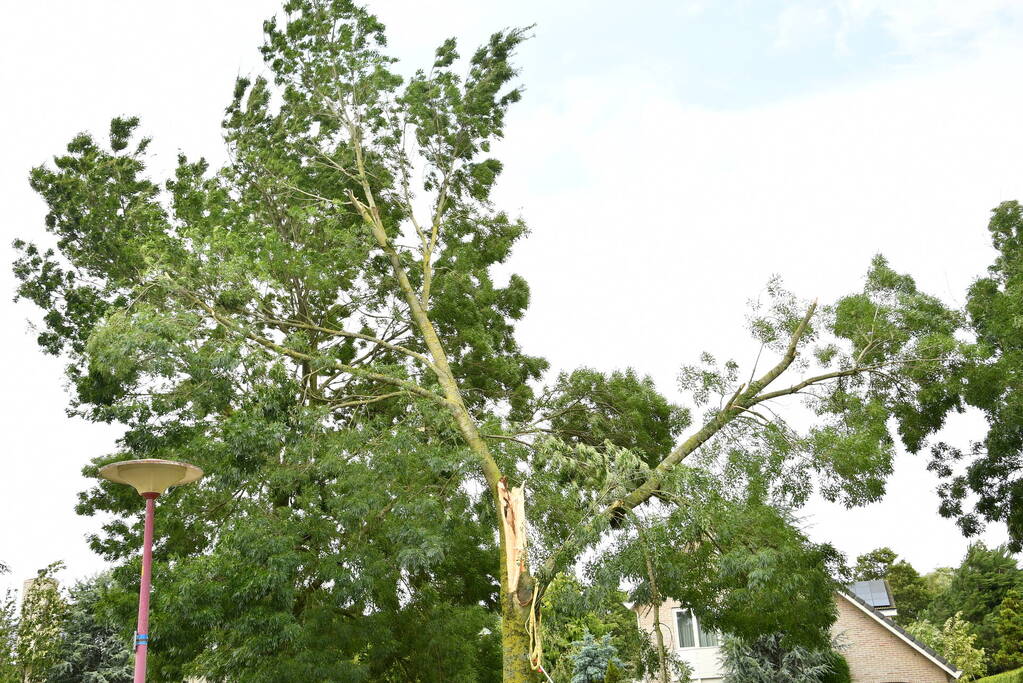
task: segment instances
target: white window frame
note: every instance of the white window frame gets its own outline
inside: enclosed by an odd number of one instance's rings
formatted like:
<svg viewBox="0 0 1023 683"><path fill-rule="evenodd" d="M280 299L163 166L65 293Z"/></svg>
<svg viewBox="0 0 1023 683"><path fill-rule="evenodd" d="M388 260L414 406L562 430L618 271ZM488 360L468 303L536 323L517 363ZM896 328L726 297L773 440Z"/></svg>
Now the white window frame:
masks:
<svg viewBox="0 0 1023 683"><path fill-rule="evenodd" d="M674 636L675 634L676 649L685 651L720 647L720 641L721 635L715 628L714 632L718 640L718 644L714 645L701 645L700 632L700 627L698 618L691 608L678 607L672 610ZM693 646L682 646L682 642L681 633L679 629L679 615L683 613L688 613L691 619L692 637L694 644Z"/></svg>

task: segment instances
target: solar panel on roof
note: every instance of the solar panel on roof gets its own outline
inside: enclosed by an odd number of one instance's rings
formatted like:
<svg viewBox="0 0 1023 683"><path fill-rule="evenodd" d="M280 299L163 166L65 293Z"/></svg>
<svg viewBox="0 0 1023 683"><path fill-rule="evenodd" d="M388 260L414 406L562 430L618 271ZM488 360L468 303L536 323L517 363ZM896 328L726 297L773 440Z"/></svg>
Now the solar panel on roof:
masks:
<svg viewBox="0 0 1023 683"><path fill-rule="evenodd" d="M852 584L848 587L855 595L871 606L877 608L884 607L888 607L892 605L892 601L885 583L883 580L871 580L869 581L859 581Z"/></svg>

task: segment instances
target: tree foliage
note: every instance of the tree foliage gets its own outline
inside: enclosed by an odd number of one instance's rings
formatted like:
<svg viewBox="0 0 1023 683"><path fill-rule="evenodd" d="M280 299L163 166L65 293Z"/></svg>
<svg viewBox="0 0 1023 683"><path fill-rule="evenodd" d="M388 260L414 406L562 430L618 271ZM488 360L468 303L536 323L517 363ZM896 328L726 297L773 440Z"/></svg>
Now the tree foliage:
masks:
<svg viewBox="0 0 1023 683"><path fill-rule="evenodd" d="M60 587L54 576L64 567L60 561L41 570L27 583L19 612L15 592L9 590L0 607L0 683L123 683L132 680L133 659L130 621L116 622L111 612L112 602L106 599L117 588L108 574L101 574L91 579L79 582L68 591Z"/></svg>
<svg viewBox="0 0 1023 683"><path fill-rule="evenodd" d="M54 660L47 677L47 683L127 683L132 680L134 659L127 626L130 622L117 623L110 612L110 602L104 597L115 589L111 577L106 573L85 581L80 581L68 591L68 607Z"/></svg>
<svg viewBox="0 0 1023 683"><path fill-rule="evenodd" d="M667 401L656 389L650 377L639 377L633 369L613 372L607 375L588 367L559 375L551 388L549 406L551 428L569 444L585 444L599 449L607 442L637 455L649 466L654 466L663 454L671 449L685 428L691 425L690 411Z"/></svg>
<svg viewBox="0 0 1023 683"><path fill-rule="evenodd" d="M927 607L933 598L933 594L928 590L926 582L916 569L907 560L898 560L890 568L887 575L887 579L892 590L898 612L897 620L904 624L917 619Z"/></svg>
<svg viewBox="0 0 1023 683"><path fill-rule="evenodd" d="M939 567L924 575L923 578L928 592L933 598L941 594L947 590L955 573L955 569L951 567Z"/></svg>
<svg viewBox="0 0 1023 683"><path fill-rule="evenodd" d="M1013 550L1019 551L1023 544L1023 398L1016 389L1023 366L1023 336L1019 323L1023 308L1023 207L1016 201L1006 201L994 209L988 227L992 245L998 253L986 276L976 280L969 289L966 310L974 341L965 351L963 365L957 373L961 379L963 403L983 411L988 423L987 435L964 450L945 443L935 446L930 468L947 479L940 489L942 515L955 518L966 535L979 533L986 521L1003 521L1008 527ZM967 506L967 497L976 498L972 509ZM967 461L964 472L956 465L963 460Z"/></svg>
<svg viewBox="0 0 1023 683"><path fill-rule="evenodd" d="M572 577L561 575L552 582L545 594L543 608L544 666L555 680L566 680L572 676L573 664L580 643L584 642L587 635L600 639L607 637L621 663L621 668L632 679L639 679L652 669L655 660L649 642L649 635L640 630L635 613L625 606L627 595L620 590L604 591L597 587L583 585Z"/></svg>
<svg viewBox="0 0 1023 683"><path fill-rule="evenodd" d="M60 645L64 632L68 609L67 600L54 575L63 569L63 563L58 561L38 571L36 576L28 583L22 596L15 651L17 666L23 681L27 683L41 683L48 680L50 672L60 659Z"/></svg>
<svg viewBox="0 0 1023 683"><path fill-rule="evenodd" d="M860 581L878 580L885 579L898 556L893 550L887 547L882 547L858 556L853 571L855 580Z"/></svg>
<svg viewBox="0 0 1023 683"><path fill-rule="evenodd" d="M529 286L520 275L497 275L527 226L493 205L491 193L503 167L492 151L504 134L506 112L522 95L511 59L528 30L500 31L464 60L454 39L442 41L431 65L403 79L387 52L383 25L350 0L291 0L265 25L267 78L238 78L223 123L230 159L221 169L181 154L173 178L151 179L137 118L114 118L106 142L82 133L50 164L33 169L30 183L45 201L52 248L18 240L17 294L42 309L39 346L66 359L74 411L89 419L125 425L118 451L96 460L85 472L123 458L187 457L209 473L202 483L161 497L156 533L152 672L168 680L198 674L212 681L492 680L499 657L505 680L533 680L536 609L558 574L578 569L604 589L632 580L637 598L649 597L647 555L667 596L702 609L708 624L747 638L784 631L787 646L822 644L834 613L829 570L838 560L832 547L810 543L791 523L814 489L851 507L880 499L895 450L894 424L905 447L917 452L961 400L950 374L961 362L960 317L878 256L861 288L827 305L801 300L773 279L750 314L751 364L704 354L678 374L685 404L672 405L639 373L577 369L544 386L545 361L520 349L513 332L529 304ZM133 492L103 482L81 495L79 513L111 515L92 547L114 563L119 590L107 598L126 620L138 578L139 501ZM505 525L504 484L526 487L529 543ZM809 408L815 419L799 428L788 416ZM514 551L521 565L515 582L507 560Z"/></svg>
<svg viewBox="0 0 1023 683"><path fill-rule="evenodd" d="M571 683L604 683L610 675L615 676L614 670L621 668L622 662L617 655L617 650L611 642L610 635L606 634L597 640L592 633L586 632L581 640L573 643L576 652L571 657L573 665Z"/></svg>
<svg viewBox="0 0 1023 683"><path fill-rule="evenodd" d="M997 638L991 660L995 671L1003 671L1023 667L1023 587L1018 587L1010 590L1000 604L994 616L994 626Z"/></svg>
<svg viewBox="0 0 1023 683"><path fill-rule="evenodd" d="M840 651L836 649L831 649L829 658L830 670L820 679L820 683L853 683L850 667L847 660Z"/></svg>
<svg viewBox="0 0 1023 683"><path fill-rule="evenodd" d="M0 683L11 683L20 682L20 677L15 657L17 645L18 621L17 601L16 594L12 589L8 589L0 600ZM0 567L0 574L6 573L6 567Z"/></svg>
<svg viewBox="0 0 1023 683"><path fill-rule="evenodd" d="M994 624L995 612L1010 590L1023 583L1023 572L1006 546L989 548L980 541L970 545L962 562L953 575L947 589L935 598L924 614L927 619L935 623L941 623L957 614L972 626L974 632L990 654L997 639Z"/></svg>
<svg viewBox="0 0 1023 683"><path fill-rule="evenodd" d="M976 636L968 622L963 619L961 614L957 613L945 621L940 628L931 622L925 620L914 622L907 627L907 631L918 640L936 651L963 674L959 680L970 681L985 675L987 669L984 649L975 647Z"/></svg>

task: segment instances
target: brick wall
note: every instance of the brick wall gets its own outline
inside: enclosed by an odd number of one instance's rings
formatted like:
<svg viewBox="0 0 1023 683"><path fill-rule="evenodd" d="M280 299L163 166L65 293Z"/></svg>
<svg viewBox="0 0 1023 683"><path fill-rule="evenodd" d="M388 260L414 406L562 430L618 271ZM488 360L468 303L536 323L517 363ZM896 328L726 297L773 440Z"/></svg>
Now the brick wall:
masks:
<svg viewBox="0 0 1023 683"><path fill-rule="evenodd" d="M833 634L846 644L843 653L850 666L853 682L858 683L945 683L953 679L937 665L848 600L843 597L837 597L838 617L833 627Z"/></svg>

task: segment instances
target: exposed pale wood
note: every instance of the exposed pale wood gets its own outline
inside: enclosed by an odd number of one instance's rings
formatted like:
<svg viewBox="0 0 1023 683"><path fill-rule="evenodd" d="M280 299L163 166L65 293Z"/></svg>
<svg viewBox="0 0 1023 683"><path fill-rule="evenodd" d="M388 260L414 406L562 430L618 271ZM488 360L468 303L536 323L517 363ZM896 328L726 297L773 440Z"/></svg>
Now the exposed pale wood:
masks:
<svg viewBox="0 0 1023 683"><path fill-rule="evenodd" d="M501 502L502 524L504 528L505 540L505 548L508 576L508 591L517 596L520 578L526 570L527 543L525 522L524 495L522 487L516 487L509 489L507 485L507 478L502 477L498 485L498 494Z"/></svg>

